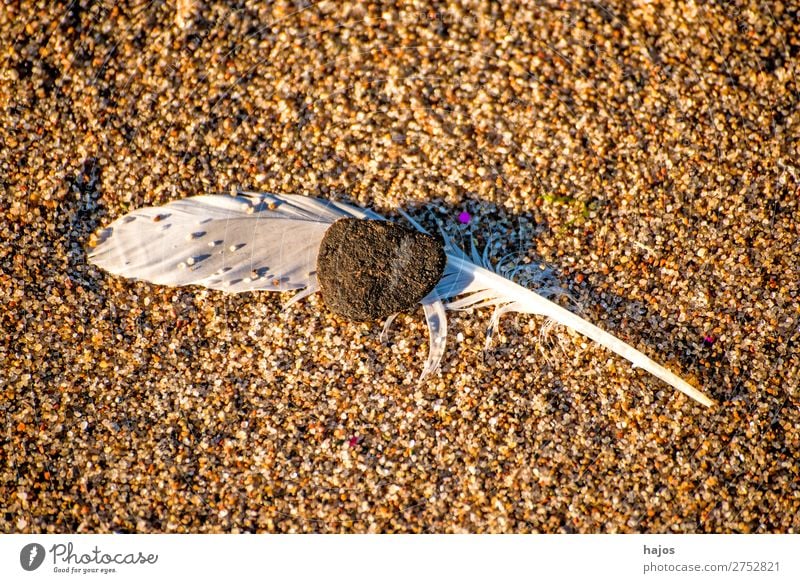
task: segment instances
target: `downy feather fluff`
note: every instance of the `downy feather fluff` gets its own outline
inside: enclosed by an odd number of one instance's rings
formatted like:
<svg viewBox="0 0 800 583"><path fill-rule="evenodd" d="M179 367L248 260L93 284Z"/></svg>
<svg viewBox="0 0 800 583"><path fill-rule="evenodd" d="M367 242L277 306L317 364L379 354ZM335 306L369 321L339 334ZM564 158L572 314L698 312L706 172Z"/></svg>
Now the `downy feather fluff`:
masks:
<svg viewBox="0 0 800 583"><path fill-rule="evenodd" d="M346 204L297 195L283 195L245 192L234 195L203 195L176 201L163 206L138 209L120 218L99 233L96 247L89 253L91 262L111 273L164 285L176 286L193 284L234 293L260 290L275 291L302 290L289 300L288 305L319 290L315 274L318 249L327 228L341 217L386 220L373 211ZM446 311L485 307L494 307L487 334L487 346L503 314L515 312L541 315L584 335L647 371L706 406L714 405L712 400L682 379L631 346L548 299L546 290L533 291L514 281L524 274L528 266L507 266L502 262L493 270L485 252L482 256L473 245L468 255L443 234L447 259L444 274L434 290L421 301L430 337L429 354L421 375L421 380L437 370L445 351L447 332ZM417 222L401 211L404 217L417 229L425 231ZM394 318L386 320L384 335Z"/></svg>

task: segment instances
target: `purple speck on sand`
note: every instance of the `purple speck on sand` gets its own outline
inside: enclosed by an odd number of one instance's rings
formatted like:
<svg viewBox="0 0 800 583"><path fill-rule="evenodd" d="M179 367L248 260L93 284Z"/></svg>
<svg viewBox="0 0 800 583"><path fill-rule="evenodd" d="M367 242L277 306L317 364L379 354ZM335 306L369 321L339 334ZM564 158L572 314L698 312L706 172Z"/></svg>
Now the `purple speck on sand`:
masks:
<svg viewBox="0 0 800 583"><path fill-rule="evenodd" d="M715 340L716 340L714 336L710 335L706 335L703 340L705 344L709 346L713 344L714 344Z"/></svg>
<svg viewBox="0 0 800 583"><path fill-rule="evenodd" d="M471 221L471 216L468 212L464 211L458 215L458 219L461 224L467 224Z"/></svg>

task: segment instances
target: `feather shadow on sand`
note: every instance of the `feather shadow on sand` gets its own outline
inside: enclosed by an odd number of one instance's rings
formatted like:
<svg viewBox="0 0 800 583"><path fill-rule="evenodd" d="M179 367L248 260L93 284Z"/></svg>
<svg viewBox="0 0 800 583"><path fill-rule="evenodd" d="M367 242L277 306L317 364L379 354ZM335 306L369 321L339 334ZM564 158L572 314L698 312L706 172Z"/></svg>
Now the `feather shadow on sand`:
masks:
<svg viewBox="0 0 800 583"><path fill-rule="evenodd" d="M167 286L198 285L231 293L300 290L287 302L287 306L318 291L316 264L320 244L328 228L340 218L387 220L373 211L347 204L304 196L241 192L234 195L204 195L179 200L162 206L137 209L115 221L97 235L89 256L92 263L111 273ZM493 268L485 250L481 255L473 244L467 254L442 232L447 259L444 273L436 287L421 301L430 337L429 354L421 375L422 380L436 371L445 352L447 333L447 311L486 307L494 308L487 334L487 346L503 315L512 312L540 315L586 336L709 408L715 402L675 374L625 342L519 283L530 266L501 263ZM424 228L410 216L399 211L417 229L425 233ZM393 320L392 315L385 324L385 331Z"/></svg>

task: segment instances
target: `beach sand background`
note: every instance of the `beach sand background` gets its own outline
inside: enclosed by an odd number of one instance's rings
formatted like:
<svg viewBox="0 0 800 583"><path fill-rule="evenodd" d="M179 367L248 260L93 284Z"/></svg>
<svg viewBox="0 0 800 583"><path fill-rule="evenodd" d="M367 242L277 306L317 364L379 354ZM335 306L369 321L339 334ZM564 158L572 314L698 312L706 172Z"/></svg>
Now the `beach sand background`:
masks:
<svg viewBox="0 0 800 583"><path fill-rule="evenodd" d="M800 16L797 4L776 2L497 2L364 4L353 2L75 2L49 6L24 2L0 7L0 416L0 530L8 532L797 532L800 527L800 377L798 83ZM489 353L481 353L490 310L451 315L449 345L439 375L417 384L428 347L422 310L400 317L384 343L380 324L348 323L327 312L317 296L281 312L287 294L227 295L197 288L170 289L113 277L86 263L91 234L133 208L237 188L334 198L364 205L395 218L399 207L462 240L496 238L497 252L549 265L588 319L623 338L713 396L719 405L709 410L585 339L557 329L540 341L541 318L507 316ZM467 226L456 219L465 210L473 217Z"/></svg>

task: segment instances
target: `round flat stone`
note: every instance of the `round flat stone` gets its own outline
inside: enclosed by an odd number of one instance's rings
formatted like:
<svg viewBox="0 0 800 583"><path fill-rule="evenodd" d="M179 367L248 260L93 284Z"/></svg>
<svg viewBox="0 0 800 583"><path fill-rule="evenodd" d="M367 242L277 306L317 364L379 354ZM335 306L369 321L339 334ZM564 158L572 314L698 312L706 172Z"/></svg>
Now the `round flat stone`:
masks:
<svg viewBox="0 0 800 583"><path fill-rule="evenodd" d="M379 320L395 313L412 309L436 286L444 271L446 256L442 242L434 237L392 222L346 218L337 221L328 229L321 243L317 263L317 276L324 302L329 309L346 318L359 321Z"/></svg>

